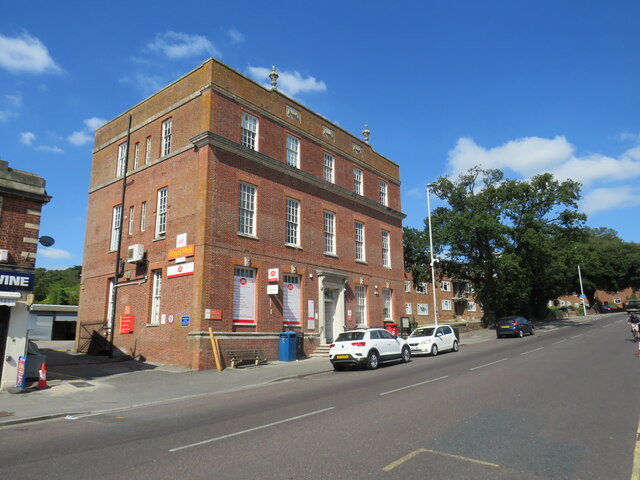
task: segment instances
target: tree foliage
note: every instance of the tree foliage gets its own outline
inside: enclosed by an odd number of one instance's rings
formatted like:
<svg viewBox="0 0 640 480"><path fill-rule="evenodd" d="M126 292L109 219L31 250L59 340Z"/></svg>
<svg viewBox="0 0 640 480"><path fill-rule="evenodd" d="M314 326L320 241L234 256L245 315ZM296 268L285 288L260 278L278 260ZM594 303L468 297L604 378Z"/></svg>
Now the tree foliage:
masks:
<svg viewBox="0 0 640 480"><path fill-rule="evenodd" d="M78 305L79 299L81 266L75 266L62 270L48 270L41 268L36 268L35 273L35 283L34 294L36 303L60 305Z"/></svg>
<svg viewBox="0 0 640 480"><path fill-rule="evenodd" d="M485 324L492 322L495 317L515 313L535 317L542 314L549 299L564 294L573 278L571 267L577 265L575 246L584 236L583 225L586 217L577 210L577 203L580 197L580 184L570 180L558 183L551 174L538 175L528 181L508 180L500 170L484 170L476 166L452 181L449 177L441 177L432 186L433 193L448 205L434 209L432 219L435 254L440 258L438 272L455 280L471 283L475 287L477 301L483 306ZM426 228L422 232L406 229L410 234L404 243L409 246L408 266L418 277L429 263L425 239L428 234Z"/></svg>

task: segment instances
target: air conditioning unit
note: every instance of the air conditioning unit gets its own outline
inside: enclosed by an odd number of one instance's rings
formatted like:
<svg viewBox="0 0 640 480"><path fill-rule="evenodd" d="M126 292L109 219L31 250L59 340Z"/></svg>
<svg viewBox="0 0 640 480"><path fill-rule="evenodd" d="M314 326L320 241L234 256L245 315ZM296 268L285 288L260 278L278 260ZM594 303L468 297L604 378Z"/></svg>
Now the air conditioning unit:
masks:
<svg viewBox="0 0 640 480"><path fill-rule="evenodd" d="M140 244L129 245L127 251L127 263L136 263L140 262L144 260L144 245Z"/></svg>

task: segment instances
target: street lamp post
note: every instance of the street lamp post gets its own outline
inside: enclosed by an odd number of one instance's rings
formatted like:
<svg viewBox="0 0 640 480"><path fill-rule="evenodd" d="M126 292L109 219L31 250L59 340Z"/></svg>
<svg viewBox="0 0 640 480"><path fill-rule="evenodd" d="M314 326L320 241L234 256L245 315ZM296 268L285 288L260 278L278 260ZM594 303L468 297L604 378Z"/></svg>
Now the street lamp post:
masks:
<svg viewBox="0 0 640 480"><path fill-rule="evenodd" d="M587 313L585 305L585 297L583 289L583 285L582 281L580 265L578 265L579 280L581 291L581 298L583 309L584 315L587 316Z"/></svg>
<svg viewBox="0 0 640 480"><path fill-rule="evenodd" d="M435 325L438 325L438 312L435 288L435 271L434 264L439 260L436 258L434 258L433 252L432 229L431 219L430 196L430 190L433 186L433 184L428 184L426 188L428 208L428 223L429 231L430 253L430 262L432 277L433 306L434 320Z"/></svg>

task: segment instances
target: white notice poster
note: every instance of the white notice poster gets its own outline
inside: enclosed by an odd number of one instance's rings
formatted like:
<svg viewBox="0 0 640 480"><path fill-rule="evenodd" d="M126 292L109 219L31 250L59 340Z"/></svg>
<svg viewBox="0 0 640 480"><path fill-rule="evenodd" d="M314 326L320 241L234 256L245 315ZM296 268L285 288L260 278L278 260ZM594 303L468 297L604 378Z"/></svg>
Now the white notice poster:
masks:
<svg viewBox="0 0 640 480"><path fill-rule="evenodd" d="M255 270L248 268L236 267L234 271L234 285L233 308L233 322L239 324L255 324Z"/></svg>
<svg viewBox="0 0 640 480"><path fill-rule="evenodd" d="M301 326L300 292L300 277L296 275L284 275L283 296L283 321L284 325Z"/></svg>

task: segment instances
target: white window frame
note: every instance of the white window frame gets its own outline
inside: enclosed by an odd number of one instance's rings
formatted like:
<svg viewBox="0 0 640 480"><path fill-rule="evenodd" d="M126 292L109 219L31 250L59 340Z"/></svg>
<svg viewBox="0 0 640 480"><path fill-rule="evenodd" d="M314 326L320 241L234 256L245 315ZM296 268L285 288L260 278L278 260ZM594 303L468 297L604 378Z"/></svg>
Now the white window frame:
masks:
<svg viewBox="0 0 640 480"><path fill-rule="evenodd" d="M116 170L116 177L120 177L124 175L126 170L126 162L127 146L127 142L122 142L118 147L118 154Z"/></svg>
<svg viewBox="0 0 640 480"><path fill-rule="evenodd" d="M109 279L108 302L107 309L108 307L107 316L107 327L112 328L113 326L114 308L113 309L115 297L115 283L114 279Z"/></svg>
<svg viewBox="0 0 640 480"><path fill-rule="evenodd" d="M295 168L300 168L300 139L292 135L287 134L286 139L286 157L287 165L291 166Z"/></svg>
<svg viewBox="0 0 640 480"><path fill-rule="evenodd" d="M445 311L451 311L452 309L452 304L451 300L446 299L442 299L444 300L441 300L442 310Z"/></svg>
<svg viewBox="0 0 640 480"><path fill-rule="evenodd" d="M286 198L286 233L285 244L295 246L300 246L300 201L292 198Z"/></svg>
<svg viewBox="0 0 640 480"><path fill-rule="evenodd" d="M171 154L172 140L172 118L169 118L162 122L162 139L161 148L162 156L165 156Z"/></svg>
<svg viewBox="0 0 640 480"><path fill-rule="evenodd" d="M365 224L359 221L355 221L354 225L355 235L355 260L361 262L366 262L365 232Z"/></svg>
<svg viewBox="0 0 640 480"><path fill-rule="evenodd" d="M134 206L130 206L129 212L128 225L128 235L132 235L133 234L134 220Z"/></svg>
<svg viewBox="0 0 640 480"><path fill-rule="evenodd" d="M138 168L139 164L139 156L140 146L140 142L136 142L135 144L134 155L134 170L136 170Z"/></svg>
<svg viewBox="0 0 640 480"><path fill-rule="evenodd" d="M335 213L324 210L324 253L334 255L336 254L336 237L335 220L336 216Z"/></svg>
<svg viewBox="0 0 640 480"><path fill-rule="evenodd" d="M120 232L122 225L122 205L117 205L113 207L112 216L112 225L110 245L110 251L115 251L118 249L120 238Z"/></svg>
<svg viewBox="0 0 640 480"><path fill-rule="evenodd" d="M145 163L145 165L149 165L150 164L151 154L152 143L151 136L148 136L146 139Z"/></svg>
<svg viewBox="0 0 640 480"><path fill-rule="evenodd" d="M427 304L417 304L417 315L423 316L424 315L429 315L429 305Z"/></svg>
<svg viewBox="0 0 640 480"><path fill-rule="evenodd" d="M331 183L335 183L335 179L334 168L335 161L334 156L326 152L323 152L323 175L325 180Z"/></svg>
<svg viewBox="0 0 640 480"><path fill-rule="evenodd" d="M160 325L160 310L161 304L162 282L162 269L157 270L153 270L152 275L153 275L152 290L152 298L151 315L149 323L153 325Z"/></svg>
<svg viewBox="0 0 640 480"><path fill-rule="evenodd" d="M411 293L411 281L405 281L405 293Z"/></svg>
<svg viewBox="0 0 640 480"><path fill-rule="evenodd" d="M384 321L391 321L393 316L392 301L392 289L382 289L383 311L383 315Z"/></svg>
<svg viewBox="0 0 640 480"><path fill-rule="evenodd" d="M614 304L619 305L623 304L622 303L622 301L620 297L614 297L613 300Z"/></svg>
<svg viewBox="0 0 640 480"><path fill-rule="evenodd" d="M390 232L383 230L381 233L381 244L382 262L382 266L386 268L391 268L390 251Z"/></svg>
<svg viewBox="0 0 640 480"><path fill-rule="evenodd" d="M360 168L354 167L353 172L353 190L356 194L361 195L363 195L363 172Z"/></svg>
<svg viewBox="0 0 640 480"><path fill-rule="evenodd" d="M242 112L241 141L242 145L253 150L258 151L258 140L259 122L258 118L245 112Z"/></svg>
<svg viewBox="0 0 640 480"><path fill-rule="evenodd" d="M388 206L387 184L387 183L383 181L379 181L379 185L380 203L385 206Z"/></svg>
<svg viewBox="0 0 640 480"><path fill-rule="evenodd" d="M253 185L244 182L240 182L238 220L238 234L256 237L256 223L257 187Z"/></svg>
<svg viewBox="0 0 640 480"><path fill-rule="evenodd" d="M447 281L442 281L440 287L442 292L451 292L451 282Z"/></svg>
<svg viewBox="0 0 640 480"><path fill-rule="evenodd" d="M166 235L167 225L168 192L168 187L163 187L157 191L157 202L155 228L155 238L161 238Z"/></svg>
<svg viewBox="0 0 640 480"><path fill-rule="evenodd" d="M141 214L140 223L140 232L144 232L146 229L146 216L147 202L142 202L141 205L141 211L140 216Z"/></svg>
<svg viewBox="0 0 640 480"><path fill-rule="evenodd" d="M357 325L368 325L367 319L367 315L366 286L362 285L356 285L355 288L356 317L355 317Z"/></svg>
<svg viewBox="0 0 640 480"><path fill-rule="evenodd" d="M467 310L470 312L476 312L476 303L472 301L467 301Z"/></svg>
<svg viewBox="0 0 640 480"><path fill-rule="evenodd" d="M427 283L423 282L421 282L417 284L415 288L415 292L418 294L427 294L428 292L428 288Z"/></svg>
<svg viewBox="0 0 640 480"><path fill-rule="evenodd" d="M412 315L412 303L405 303L405 314L408 315Z"/></svg>

